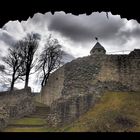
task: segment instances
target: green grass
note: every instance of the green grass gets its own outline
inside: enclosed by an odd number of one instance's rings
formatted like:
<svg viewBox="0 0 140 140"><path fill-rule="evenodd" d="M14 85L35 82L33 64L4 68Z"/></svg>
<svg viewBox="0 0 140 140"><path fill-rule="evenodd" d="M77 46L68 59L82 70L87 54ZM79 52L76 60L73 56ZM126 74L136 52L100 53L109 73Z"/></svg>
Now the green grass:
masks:
<svg viewBox="0 0 140 140"><path fill-rule="evenodd" d="M44 127L30 127L32 128L26 127L22 128L20 127L13 127L15 128L11 127L9 127L5 130L3 131L6 132L48 132L46 128Z"/></svg>
<svg viewBox="0 0 140 140"><path fill-rule="evenodd" d="M30 118L26 117L28 118L23 118L16 120L12 120L10 123L10 125L46 125L46 121L44 119L40 118Z"/></svg>
<svg viewBox="0 0 140 140"><path fill-rule="evenodd" d="M63 127L59 129L59 131L66 132L108 132L122 132L126 131L128 132L132 131L132 132L136 131L140 132L140 93L136 93L118 92L107 92L109 93L105 93L98 104L97 104L92 108L85 114L81 116L78 120L69 125Z"/></svg>
<svg viewBox="0 0 140 140"><path fill-rule="evenodd" d="M45 132L47 131L45 127L46 125L46 121L44 119L40 118L20 118L22 119L13 120L11 121L8 127L4 129L4 132Z"/></svg>
<svg viewBox="0 0 140 140"><path fill-rule="evenodd" d="M86 113L83 115L77 120L69 125L66 125L60 128L47 128L47 125L45 120L41 118L24 118L16 120L11 122L11 124L24 125L35 125L35 127L8 127L3 131L8 132L99 132L125 132L123 131L132 132L140 132L140 93L126 92L108 92L104 94L99 102ZM43 104L37 103L35 103L39 106L44 106ZM36 125L40 125L41 123L42 127L36 127Z"/></svg>
<svg viewBox="0 0 140 140"><path fill-rule="evenodd" d="M22 118L20 119L11 121L10 125L2 131L5 132L53 132L59 130L56 128L47 128L47 125L45 120L41 118Z"/></svg>
<svg viewBox="0 0 140 140"><path fill-rule="evenodd" d="M22 127L24 128L18 127L10 127L6 128L3 132L59 132L57 128L53 128L39 127Z"/></svg>

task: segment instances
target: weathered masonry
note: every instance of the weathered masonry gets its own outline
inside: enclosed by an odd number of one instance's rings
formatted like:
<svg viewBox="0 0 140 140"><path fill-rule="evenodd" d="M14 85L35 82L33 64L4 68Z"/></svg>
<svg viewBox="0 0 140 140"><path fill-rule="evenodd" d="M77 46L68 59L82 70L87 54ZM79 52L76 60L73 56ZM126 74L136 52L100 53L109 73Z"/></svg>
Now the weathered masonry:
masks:
<svg viewBox="0 0 140 140"><path fill-rule="evenodd" d="M52 107L52 112L49 117L50 123L54 124L54 126L58 124L62 124L66 122L70 122L86 111L92 106L94 105L96 101L101 95L105 90L114 91L140 91L140 49L136 49L131 52L127 55L107 55L104 47L98 42L97 42L90 52L90 56L79 58L68 63L63 66L53 73L49 78L48 82L46 86L42 92L42 102Z"/></svg>

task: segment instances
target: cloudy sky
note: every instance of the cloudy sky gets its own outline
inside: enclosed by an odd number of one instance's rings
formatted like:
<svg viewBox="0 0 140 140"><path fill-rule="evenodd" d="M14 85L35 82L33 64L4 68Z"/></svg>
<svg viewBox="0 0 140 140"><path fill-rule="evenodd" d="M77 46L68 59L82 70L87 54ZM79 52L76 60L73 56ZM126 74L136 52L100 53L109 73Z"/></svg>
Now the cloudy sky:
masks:
<svg viewBox="0 0 140 140"><path fill-rule="evenodd" d="M94 38L97 36L99 38L99 42L103 45L108 53L122 53L122 51L126 51L123 53L128 53L135 48L140 48L140 25L137 21L133 20L128 20L124 18L123 19L118 15L113 15L110 13L108 13L109 18L107 18L106 13L102 12L102 13L95 12L88 16L86 14L82 14L78 16L70 14L66 14L63 12L57 12L53 15L49 12L44 14L38 13L34 14L32 18L29 17L26 21L18 21L18 19L15 21L10 21L3 26L0 30L0 50L1 56L6 55L7 51L6 51L8 47L12 46L16 41L24 37L27 33L34 32L41 34L42 38L40 44L40 48L43 47L46 38L50 33L59 40L60 44L63 46L63 50L70 54L67 59L69 62L71 59L88 55L93 46L95 45L96 41ZM32 80L31 84L34 84L34 81Z"/></svg>

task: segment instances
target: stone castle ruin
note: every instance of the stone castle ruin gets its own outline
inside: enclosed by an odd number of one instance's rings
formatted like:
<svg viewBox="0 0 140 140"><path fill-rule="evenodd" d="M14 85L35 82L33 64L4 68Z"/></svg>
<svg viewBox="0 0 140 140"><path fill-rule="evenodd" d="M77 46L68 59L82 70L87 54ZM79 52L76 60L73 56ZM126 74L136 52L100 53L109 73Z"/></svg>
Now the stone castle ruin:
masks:
<svg viewBox="0 0 140 140"><path fill-rule="evenodd" d="M107 55L104 47L98 42L97 42L90 52L90 55L85 57L76 59L66 64L54 72L50 76L47 84L42 91L42 102L51 107L51 111L47 119L49 124L53 126L58 126L62 125L66 123L70 123L77 118L82 114L88 111L89 108L94 105L105 91L140 91L140 49L135 49L128 54L118 55Z"/></svg>
<svg viewBox="0 0 140 140"><path fill-rule="evenodd" d="M27 87L29 88L19 90L15 90L12 92L8 91L2 92L0 92L0 132L8 125L11 120L21 118L33 113L36 109L35 104L33 98L33 96L31 92L31 88Z"/></svg>

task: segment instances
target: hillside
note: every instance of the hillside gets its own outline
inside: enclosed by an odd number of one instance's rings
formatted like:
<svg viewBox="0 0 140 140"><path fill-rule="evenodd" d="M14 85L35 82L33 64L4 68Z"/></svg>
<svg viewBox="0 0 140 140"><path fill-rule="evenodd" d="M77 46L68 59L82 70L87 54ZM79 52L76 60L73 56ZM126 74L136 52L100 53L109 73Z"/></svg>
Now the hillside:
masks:
<svg viewBox="0 0 140 140"><path fill-rule="evenodd" d="M32 115L25 118L14 121L3 131L14 132L43 132L48 132L52 131L63 132L95 132L99 131L104 132L121 132L128 131L126 132L135 131L139 131L140 133L140 93L128 92L130 93L124 92L109 92L104 94L100 101L85 114L83 115L77 120L69 125L59 128L48 128L46 123L42 117L38 114ZM44 110L37 109L40 110L42 114ZM42 107L44 106L37 105L37 106Z"/></svg>
<svg viewBox="0 0 140 140"><path fill-rule="evenodd" d="M65 127L61 128L61 131L76 132L95 132L99 131L104 132L121 132L128 131L126 132L135 131L139 131L140 133L140 93L136 93L116 92L105 93L103 97L101 98L100 102L95 105L95 107L91 108L86 114L82 116L76 121L70 125Z"/></svg>

